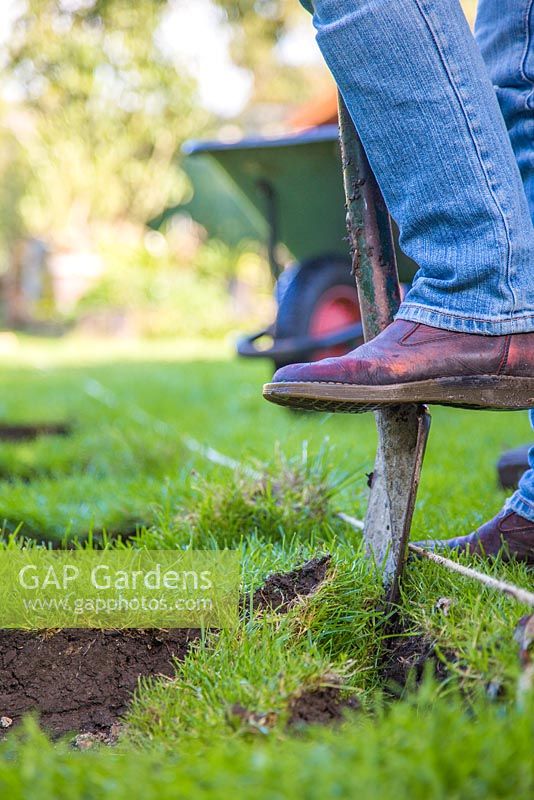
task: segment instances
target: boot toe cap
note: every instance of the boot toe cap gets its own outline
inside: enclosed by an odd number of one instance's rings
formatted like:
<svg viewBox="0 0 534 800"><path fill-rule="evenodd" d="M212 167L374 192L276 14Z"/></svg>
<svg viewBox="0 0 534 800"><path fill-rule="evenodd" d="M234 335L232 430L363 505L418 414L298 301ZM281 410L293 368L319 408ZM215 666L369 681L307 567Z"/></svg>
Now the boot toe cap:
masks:
<svg viewBox="0 0 534 800"><path fill-rule="evenodd" d="M272 379L272 383L305 382L331 382L342 383L349 382L350 380L341 358L329 358L313 362L299 363L288 365L277 370Z"/></svg>
<svg viewBox="0 0 534 800"><path fill-rule="evenodd" d="M297 363L295 364L291 364L278 369L275 373L272 379L271 383L280 383L293 382L308 379L305 377L301 377L301 375L306 375L310 371L306 369L312 365L305 363Z"/></svg>

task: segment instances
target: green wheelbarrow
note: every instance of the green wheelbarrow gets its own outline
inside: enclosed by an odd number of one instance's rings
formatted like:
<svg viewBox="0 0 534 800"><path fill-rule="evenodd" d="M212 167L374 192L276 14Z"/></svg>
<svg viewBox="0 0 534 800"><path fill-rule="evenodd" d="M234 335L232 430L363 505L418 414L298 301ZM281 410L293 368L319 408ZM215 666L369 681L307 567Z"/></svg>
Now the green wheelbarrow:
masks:
<svg viewBox="0 0 534 800"><path fill-rule="evenodd" d="M338 126L328 125L290 136L246 138L233 143L209 142L190 142L185 147L189 171L194 185L198 183L201 163L205 175L209 165L209 182L204 177L204 202L209 191L212 203L222 208L220 201L223 195L233 195L233 222L241 214L244 234L248 226L248 237L266 240L277 305L276 319L271 327L241 338L236 349L241 356L272 359L275 368L291 363L342 354L363 341L361 314L348 250ZM400 250L395 236L400 282L410 284L417 266ZM282 269L278 254L282 243L295 261ZM271 343L263 347L267 336Z"/></svg>

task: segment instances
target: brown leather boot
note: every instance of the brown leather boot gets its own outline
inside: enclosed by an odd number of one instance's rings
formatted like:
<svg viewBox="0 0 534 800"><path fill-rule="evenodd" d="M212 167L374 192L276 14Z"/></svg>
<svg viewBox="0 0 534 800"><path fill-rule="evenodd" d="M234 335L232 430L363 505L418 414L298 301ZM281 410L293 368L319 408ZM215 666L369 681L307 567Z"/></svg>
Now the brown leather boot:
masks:
<svg viewBox="0 0 534 800"><path fill-rule="evenodd" d="M443 541L417 542L416 544L433 550L445 548L461 553L486 557L495 557L500 553L504 561L515 560L525 562L530 565L534 565L534 523L510 510L503 509L498 515L469 535L458 537Z"/></svg>
<svg viewBox="0 0 534 800"><path fill-rule="evenodd" d="M479 409L510 410L528 409L534 405L534 333L493 336L459 333L398 319L375 338L345 355L308 363L289 365L277 371L272 382L264 386L263 397L277 404L324 411L360 412L390 405L413 403L435 404Z"/></svg>

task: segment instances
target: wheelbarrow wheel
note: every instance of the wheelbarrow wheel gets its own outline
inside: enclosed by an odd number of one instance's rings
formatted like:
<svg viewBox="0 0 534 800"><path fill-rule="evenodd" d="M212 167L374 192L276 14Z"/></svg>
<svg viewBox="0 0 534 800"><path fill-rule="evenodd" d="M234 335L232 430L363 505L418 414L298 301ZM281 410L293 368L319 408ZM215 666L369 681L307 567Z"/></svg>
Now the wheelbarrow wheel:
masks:
<svg viewBox="0 0 534 800"><path fill-rule="evenodd" d="M294 337L316 337L337 331L361 321L361 315L355 282L350 272L349 260L334 256L327 256L306 261L288 269L282 274L277 287L278 309L275 325L275 338L284 339ZM315 360L331 356L341 355L361 343L361 339L351 342L316 351L308 355L305 360ZM278 368L292 362L275 358L275 367Z"/></svg>

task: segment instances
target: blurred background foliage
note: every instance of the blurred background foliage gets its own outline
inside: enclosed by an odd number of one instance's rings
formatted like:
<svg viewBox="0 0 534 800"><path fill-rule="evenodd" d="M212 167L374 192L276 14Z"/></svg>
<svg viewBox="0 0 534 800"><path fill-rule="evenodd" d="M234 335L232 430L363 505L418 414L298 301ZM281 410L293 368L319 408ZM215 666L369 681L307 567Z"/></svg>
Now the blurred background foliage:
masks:
<svg viewBox="0 0 534 800"><path fill-rule="evenodd" d="M235 137L252 132L281 133L295 109L332 85L314 43L310 17L294 0L113 0L2 0L3 36L0 41L0 267L5 326L33 328L51 322L95 326L98 331L157 335L214 334L270 318L269 280L262 246L246 241L234 248L206 238L207 233L182 214L165 232L150 231L145 223L168 207L180 204L192 190L180 162L183 141L221 135Z"/></svg>

